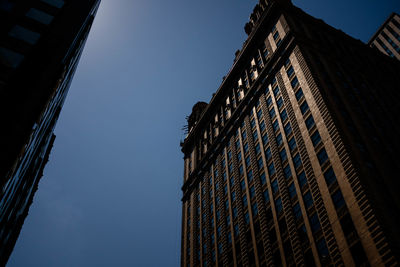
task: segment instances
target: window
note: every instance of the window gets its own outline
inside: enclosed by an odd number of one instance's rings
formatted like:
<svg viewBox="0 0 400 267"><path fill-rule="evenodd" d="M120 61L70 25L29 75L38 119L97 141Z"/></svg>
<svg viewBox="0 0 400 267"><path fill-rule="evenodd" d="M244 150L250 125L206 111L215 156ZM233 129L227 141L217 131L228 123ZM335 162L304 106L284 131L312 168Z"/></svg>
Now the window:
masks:
<svg viewBox="0 0 400 267"><path fill-rule="evenodd" d="M250 183L253 179L253 173L251 169L247 174L248 178L248 180Z"/></svg>
<svg viewBox="0 0 400 267"><path fill-rule="evenodd" d="M301 166L302 162L299 154L298 152L293 158L294 167L297 169L297 168Z"/></svg>
<svg viewBox="0 0 400 267"><path fill-rule="evenodd" d="M238 236L239 234L239 226L236 224L234 227L234 232L235 236Z"/></svg>
<svg viewBox="0 0 400 267"><path fill-rule="evenodd" d="M245 160L245 163L246 167L249 167L250 163L250 158L248 155Z"/></svg>
<svg viewBox="0 0 400 267"><path fill-rule="evenodd" d="M265 153L265 154L267 161L271 159L272 157L272 153L270 148L268 147Z"/></svg>
<svg viewBox="0 0 400 267"><path fill-rule="evenodd" d="M257 131L254 131L252 135L253 137L254 142L256 142L258 138L258 136Z"/></svg>
<svg viewBox="0 0 400 267"><path fill-rule="evenodd" d="M288 142L290 149L291 150L295 149L297 146L296 142L294 137L292 137Z"/></svg>
<svg viewBox="0 0 400 267"><path fill-rule="evenodd" d="M320 135L318 131L316 131L313 135L312 133L311 139L314 146L318 145L321 141L321 139Z"/></svg>
<svg viewBox="0 0 400 267"><path fill-rule="evenodd" d="M235 143L236 149L239 150L240 146L240 140L237 140Z"/></svg>
<svg viewBox="0 0 400 267"><path fill-rule="evenodd" d="M239 167L239 173L242 177L243 173L243 167L241 164Z"/></svg>
<svg viewBox="0 0 400 267"><path fill-rule="evenodd" d="M2 63L6 65L6 67L12 68L16 68L20 65L24 58L24 56L23 55L8 49L3 47L0 47L0 59Z"/></svg>
<svg viewBox="0 0 400 267"><path fill-rule="evenodd" d="M276 41L279 37L279 33L280 32L276 31L273 36L274 40Z"/></svg>
<svg viewBox="0 0 400 267"><path fill-rule="evenodd" d="M248 212L247 211L244 215L246 224L249 224L250 222L250 220Z"/></svg>
<svg viewBox="0 0 400 267"><path fill-rule="evenodd" d="M299 203L298 203L294 205L293 208L293 212L296 218L297 219L298 219L302 216L301 209Z"/></svg>
<svg viewBox="0 0 400 267"><path fill-rule="evenodd" d="M228 233L227 236L228 243L231 244L232 242L232 238L231 233ZM228 225L230 225L229 223Z"/></svg>
<svg viewBox="0 0 400 267"><path fill-rule="evenodd" d="M257 203L254 203L252 206L252 211L254 216L256 216L258 214L258 210Z"/></svg>
<svg viewBox="0 0 400 267"><path fill-rule="evenodd" d="M232 211L234 219L237 218L237 208L236 207L232 209Z"/></svg>
<svg viewBox="0 0 400 267"><path fill-rule="evenodd" d="M54 18L53 16L46 13L42 11L35 8L31 8L26 14L26 16L43 24L48 25L51 23Z"/></svg>
<svg viewBox="0 0 400 267"><path fill-rule="evenodd" d="M255 197L255 189L253 185L250 189L250 196L251 198Z"/></svg>
<svg viewBox="0 0 400 267"><path fill-rule="evenodd" d="M304 171L303 171L299 174L298 175L298 181L301 188L307 183L307 179L306 175Z"/></svg>
<svg viewBox="0 0 400 267"><path fill-rule="evenodd" d="M292 199L295 195L296 197L296 191L294 183L290 183L292 184L288 187L289 194Z"/></svg>
<svg viewBox="0 0 400 267"><path fill-rule="evenodd" d="M241 159L241 153L240 151L237 155L237 159L240 163Z"/></svg>
<svg viewBox="0 0 400 267"><path fill-rule="evenodd" d="M273 163L271 163L268 167L268 171L270 176L273 176L271 175L275 174L275 168Z"/></svg>
<svg viewBox="0 0 400 267"><path fill-rule="evenodd" d="M279 129L279 125L278 120L275 120L272 125L275 132L276 131Z"/></svg>
<svg viewBox="0 0 400 267"><path fill-rule="evenodd" d="M326 152L325 148L323 148L319 151L317 155L320 165L322 165L328 160L328 156Z"/></svg>
<svg viewBox="0 0 400 267"><path fill-rule="evenodd" d="M272 105L272 99L273 98L269 97L267 99L267 105L270 106Z"/></svg>
<svg viewBox="0 0 400 267"><path fill-rule="evenodd" d="M312 128L315 124L315 120L314 122L313 116L310 115L305 121L307 129L308 129Z"/></svg>
<svg viewBox="0 0 400 267"><path fill-rule="evenodd" d="M280 90L278 86L274 87L273 90L274 96L277 96L279 94Z"/></svg>
<svg viewBox="0 0 400 267"><path fill-rule="evenodd" d="M21 26L17 25L15 25L10 31L8 35L17 39L33 45L39 40L40 36L40 34L36 32L34 32Z"/></svg>
<svg viewBox="0 0 400 267"><path fill-rule="evenodd" d="M257 111L257 118L260 119L261 119L262 115L262 110L261 109Z"/></svg>
<svg viewBox="0 0 400 267"><path fill-rule="evenodd" d="M274 180L271 185L272 186L272 190L273 194L275 194L279 191L278 182L277 180Z"/></svg>
<svg viewBox="0 0 400 267"><path fill-rule="evenodd" d="M247 153L248 151L248 143L245 143L244 148L244 152Z"/></svg>
<svg viewBox="0 0 400 267"><path fill-rule="evenodd" d="M327 247L325 239L322 239L318 241L316 245L317 245L317 249L319 254L321 258L325 258L329 256L329 252Z"/></svg>
<svg viewBox="0 0 400 267"><path fill-rule="evenodd" d="M292 175L291 170L289 165L287 165L284 169L284 177L287 179L291 177Z"/></svg>
<svg viewBox="0 0 400 267"><path fill-rule="evenodd" d="M287 71L288 78L289 77L290 77L294 74L294 70L292 66L291 65Z"/></svg>
<svg viewBox="0 0 400 267"><path fill-rule="evenodd" d="M324 173L324 177L327 184L329 186L335 182L336 181L336 177L332 167L331 167Z"/></svg>
<svg viewBox="0 0 400 267"><path fill-rule="evenodd" d="M263 120L260 124L260 130L262 133L265 129L265 123Z"/></svg>
<svg viewBox="0 0 400 267"><path fill-rule="evenodd" d="M311 216L310 221L310 225L313 233L319 230L320 228L320 223L317 215L315 212L315 214Z"/></svg>
<svg viewBox="0 0 400 267"><path fill-rule="evenodd" d="M295 94L295 96L298 102L301 98L302 98L304 94L303 93L302 89L300 87Z"/></svg>
<svg viewBox="0 0 400 267"><path fill-rule="evenodd" d="M332 199L334 204L337 210L338 209L339 209L345 205L345 201L341 192L340 189L338 190L332 195Z"/></svg>
<svg viewBox="0 0 400 267"><path fill-rule="evenodd" d="M41 1L46 3L52 6L57 8L61 8L64 4L64 1L62 0L41 0Z"/></svg>
<svg viewBox="0 0 400 267"><path fill-rule="evenodd" d="M242 135L242 139L245 140L246 140L247 136L246 131L243 131Z"/></svg>
<svg viewBox="0 0 400 267"><path fill-rule="evenodd" d="M245 182L244 180L241 180L241 189L244 190L245 190L246 187Z"/></svg>
<svg viewBox="0 0 400 267"><path fill-rule="evenodd" d="M281 113L280 115L283 122L284 121L288 118L288 116L286 110L284 109Z"/></svg>
<svg viewBox="0 0 400 267"><path fill-rule="evenodd" d="M221 235L221 227L218 227L217 230L217 236L220 237Z"/></svg>
<svg viewBox="0 0 400 267"><path fill-rule="evenodd" d="M291 124L289 123L287 123L284 128L285 133L286 135L290 135L292 132Z"/></svg>
<svg viewBox="0 0 400 267"><path fill-rule="evenodd" d="M256 125L256 121L253 119L251 119L250 124L251 128L254 128Z"/></svg>
<svg viewBox="0 0 400 267"><path fill-rule="evenodd" d="M269 202L270 198L269 197L268 190L265 190L263 193L264 198L265 202Z"/></svg>
<svg viewBox="0 0 400 267"><path fill-rule="evenodd" d="M282 135L283 134L279 133L276 138L277 145L278 147L282 145L283 144Z"/></svg>
<svg viewBox="0 0 400 267"><path fill-rule="evenodd" d="M287 154L285 149L284 149L282 150L281 150L279 154L280 154L281 161L283 161L287 160Z"/></svg>
<svg viewBox="0 0 400 267"><path fill-rule="evenodd" d="M269 112L271 118L274 118L276 115L275 109L273 107Z"/></svg>
<svg viewBox="0 0 400 267"><path fill-rule="evenodd" d="M307 192L303 197L304 203L307 209L313 206L313 200L310 192Z"/></svg>
<svg viewBox="0 0 400 267"><path fill-rule="evenodd" d="M236 197L236 195L234 191L231 193L231 196L232 202L235 201Z"/></svg>
<svg viewBox="0 0 400 267"><path fill-rule="evenodd" d="M259 158L257 162L258 168L260 171L263 167L263 162L262 158Z"/></svg>
<svg viewBox="0 0 400 267"><path fill-rule="evenodd" d="M265 173L262 173L260 176L261 183L263 186L266 182L266 178Z"/></svg>
<svg viewBox="0 0 400 267"><path fill-rule="evenodd" d="M263 143L265 146L268 142L268 135L266 134L264 134L262 138Z"/></svg>
<svg viewBox="0 0 400 267"><path fill-rule="evenodd" d="M243 206L246 207L248 203L247 201L247 197L248 196L244 195L242 200L243 202Z"/></svg>
<svg viewBox="0 0 400 267"><path fill-rule="evenodd" d="M229 173L231 174L233 170L233 166L232 163L230 163L228 169L229 167Z"/></svg>
<svg viewBox="0 0 400 267"><path fill-rule="evenodd" d="M229 206L229 200L226 200L225 203L225 209L228 210Z"/></svg>
<svg viewBox="0 0 400 267"><path fill-rule="evenodd" d="M229 150L227 154L228 155L228 159L229 161L232 157L232 154L230 150Z"/></svg>
<svg viewBox="0 0 400 267"><path fill-rule="evenodd" d="M299 79L295 76L291 82L292 89L293 88L294 88L299 84L298 80Z"/></svg>
<svg viewBox="0 0 400 267"><path fill-rule="evenodd" d="M309 110L309 107L307 102L305 100L300 106L301 113L304 114Z"/></svg>
<svg viewBox="0 0 400 267"><path fill-rule="evenodd" d="M280 109L283 105L283 101L281 97L277 100L278 109L279 108Z"/></svg>
<svg viewBox="0 0 400 267"><path fill-rule="evenodd" d="M225 185L224 188L224 194L226 195L228 191L227 185Z"/></svg>
<svg viewBox="0 0 400 267"><path fill-rule="evenodd" d="M258 143L255 147L255 151L257 155L258 154L261 152L260 146Z"/></svg>
<svg viewBox="0 0 400 267"><path fill-rule="evenodd" d="M233 187L235 183L234 182L234 177L231 177L230 179L230 183L231 187Z"/></svg>
<svg viewBox="0 0 400 267"><path fill-rule="evenodd" d="M282 212L283 208L282 206L282 202L281 198L278 198L275 202L276 207L276 211L278 214Z"/></svg>

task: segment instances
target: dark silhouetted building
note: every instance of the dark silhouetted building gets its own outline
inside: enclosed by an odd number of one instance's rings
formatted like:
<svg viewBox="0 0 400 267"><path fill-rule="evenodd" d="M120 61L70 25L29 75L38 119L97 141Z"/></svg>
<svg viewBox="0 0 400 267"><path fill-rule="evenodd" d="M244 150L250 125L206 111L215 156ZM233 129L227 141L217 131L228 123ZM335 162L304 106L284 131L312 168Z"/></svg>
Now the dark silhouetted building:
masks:
<svg viewBox="0 0 400 267"><path fill-rule="evenodd" d="M385 54L394 58L400 59L400 17L397 13L392 13L384 23L373 36L368 43L371 47L375 47Z"/></svg>
<svg viewBox="0 0 400 267"><path fill-rule="evenodd" d="M0 266L5 265L12 251L32 201L55 138L53 131L65 99L96 12L101 0L22 0L18 1L8 0L0 0L0 122L1 126L0 145L0 183L1 187L0 200Z"/></svg>
<svg viewBox="0 0 400 267"><path fill-rule="evenodd" d="M181 144L184 155L184 168L181 265L186 266L398 266L400 251L400 156L399 128L400 63L374 49L298 9L288 0L261 0L256 6L245 28L248 37L241 50L237 52L234 64L209 104L201 102L195 105L188 121L188 135Z"/></svg>

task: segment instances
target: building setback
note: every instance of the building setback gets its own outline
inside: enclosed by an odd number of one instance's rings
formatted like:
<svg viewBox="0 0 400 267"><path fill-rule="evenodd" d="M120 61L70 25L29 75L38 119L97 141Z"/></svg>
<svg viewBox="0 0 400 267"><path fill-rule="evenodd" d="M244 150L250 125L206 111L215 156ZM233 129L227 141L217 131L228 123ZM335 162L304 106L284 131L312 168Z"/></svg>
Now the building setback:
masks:
<svg viewBox="0 0 400 267"><path fill-rule="evenodd" d="M65 99L85 43L101 0L24 0L18 1L0 0L0 15L2 23L0 25L0 120L2 127L0 142L0 183L1 187L0 200L0 266L5 265L12 251L30 207L45 165L48 159L55 138L53 131Z"/></svg>
<svg viewBox="0 0 400 267"><path fill-rule="evenodd" d="M400 17L397 13L392 13L370 40L368 43L371 47L375 47L385 54L394 58L400 59Z"/></svg>
<svg viewBox="0 0 400 267"><path fill-rule="evenodd" d="M241 50L237 52L234 64L210 103L198 102L188 119L188 135L181 144L184 155L184 171L182 223L181 266L398 266L400 251L400 194L398 194L400 166L398 152L400 148L399 105L400 63L374 49L298 9L288 0L261 0L256 6L245 28L248 37Z"/></svg>

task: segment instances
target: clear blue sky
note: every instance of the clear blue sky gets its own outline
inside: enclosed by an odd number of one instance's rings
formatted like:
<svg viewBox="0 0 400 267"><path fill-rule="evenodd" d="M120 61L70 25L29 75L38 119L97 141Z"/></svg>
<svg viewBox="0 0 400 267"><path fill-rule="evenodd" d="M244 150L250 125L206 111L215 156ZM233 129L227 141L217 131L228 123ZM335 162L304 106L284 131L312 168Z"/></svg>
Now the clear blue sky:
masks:
<svg viewBox="0 0 400 267"><path fill-rule="evenodd" d="M194 104L200 100L208 102L232 65L234 54L246 38L243 28L257 0L229 0L103 0L56 129L57 138L42 180L14 252L9 261L8 267L143 266L179 266L180 253L181 193L183 162L178 141L183 137L181 129ZM400 10L400 2L396 0L294 0L295 4L311 14L363 41L367 41L391 12Z"/></svg>

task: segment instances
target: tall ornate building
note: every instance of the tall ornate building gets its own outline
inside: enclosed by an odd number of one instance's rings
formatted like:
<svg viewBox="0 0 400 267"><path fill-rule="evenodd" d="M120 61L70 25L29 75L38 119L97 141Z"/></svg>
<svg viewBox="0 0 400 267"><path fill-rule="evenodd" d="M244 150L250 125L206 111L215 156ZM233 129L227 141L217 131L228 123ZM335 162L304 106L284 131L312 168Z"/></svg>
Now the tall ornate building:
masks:
<svg viewBox="0 0 400 267"><path fill-rule="evenodd" d="M400 17L397 13L392 13L374 35L368 43L371 47L375 47L385 54L392 57L396 58L400 61Z"/></svg>
<svg viewBox="0 0 400 267"><path fill-rule="evenodd" d="M181 266L398 266L400 251L400 197L398 190L400 185L399 138L400 63L374 49L298 9L288 0L261 0L256 6L245 28L248 37L235 59L234 65L209 103L200 102L195 105L188 121L188 135L181 144L184 155L184 171L182 225Z"/></svg>
<svg viewBox="0 0 400 267"><path fill-rule="evenodd" d="M1 125L0 152L0 266L5 265L11 253L29 209L55 138L53 131L65 99L87 37L93 22L100 0L89 0L85 1L75 0L0 0L0 121Z"/></svg>

